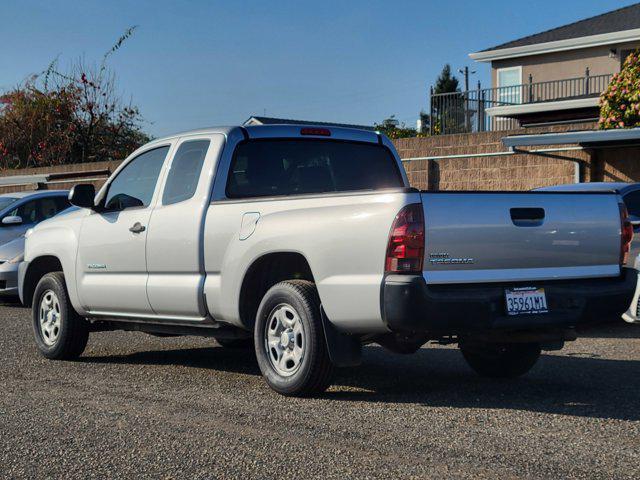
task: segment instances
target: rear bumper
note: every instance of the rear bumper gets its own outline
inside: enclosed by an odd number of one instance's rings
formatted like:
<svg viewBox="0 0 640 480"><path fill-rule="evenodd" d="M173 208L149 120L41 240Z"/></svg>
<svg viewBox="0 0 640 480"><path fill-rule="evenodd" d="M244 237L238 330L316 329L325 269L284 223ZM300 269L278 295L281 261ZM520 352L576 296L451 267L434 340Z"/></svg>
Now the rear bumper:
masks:
<svg viewBox="0 0 640 480"><path fill-rule="evenodd" d="M559 281L552 281L500 284L446 285L427 285L423 277L419 275L388 275L383 282L382 301L384 319L389 329L395 331L427 332L442 335L481 332L491 330L531 330L574 327L592 322L617 319L628 309L634 294L638 276L636 270L624 268L620 276L611 278ZM505 309L504 288L526 286L544 287L550 313L543 314L508 316Z"/></svg>

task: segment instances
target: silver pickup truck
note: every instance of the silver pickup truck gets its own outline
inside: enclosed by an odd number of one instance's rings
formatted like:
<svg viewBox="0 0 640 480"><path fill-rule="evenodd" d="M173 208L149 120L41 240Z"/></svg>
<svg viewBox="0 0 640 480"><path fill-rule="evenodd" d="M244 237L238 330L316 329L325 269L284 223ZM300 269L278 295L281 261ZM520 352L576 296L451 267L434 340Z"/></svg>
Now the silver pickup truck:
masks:
<svg viewBox="0 0 640 480"><path fill-rule="evenodd" d="M508 377L524 374L535 364L542 350L561 349L565 341L574 340L576 325L619 315L629 307L637 277L623 266L633 234L618 196L611 193L481 192L421 192L410 187L391 140L376 132L291 125L217 128L189 132L152 141L127 158L96 195L92 185L76 185L69 200L81 210L42 223L26 234L25 260L19 267L19 292L24 304L32 306L35 340L41 353L51 359L75 358L83 352L90 332L124 329L159 335L202 335L216 338L224 347L252 346L267 384L284 395L309 395L324 390L330 383L332 367L358 364L363 344L377 342L392 351L411 354L427 342L457 343L470 366L482 375Z"/></svg>

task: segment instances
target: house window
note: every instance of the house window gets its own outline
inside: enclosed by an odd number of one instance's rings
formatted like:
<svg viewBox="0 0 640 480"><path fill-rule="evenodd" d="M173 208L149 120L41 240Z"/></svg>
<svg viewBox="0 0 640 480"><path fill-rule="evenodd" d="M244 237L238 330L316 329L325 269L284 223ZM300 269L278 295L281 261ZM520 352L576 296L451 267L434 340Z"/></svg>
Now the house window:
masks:
<svg viewBox="0 0 640 480"><path fill-rule="evenodd" d="M501 68L497 70L497 85L498 89L497 94L497 99L500 104L518 104L522 103L522 66L517 67Z"/></svg>

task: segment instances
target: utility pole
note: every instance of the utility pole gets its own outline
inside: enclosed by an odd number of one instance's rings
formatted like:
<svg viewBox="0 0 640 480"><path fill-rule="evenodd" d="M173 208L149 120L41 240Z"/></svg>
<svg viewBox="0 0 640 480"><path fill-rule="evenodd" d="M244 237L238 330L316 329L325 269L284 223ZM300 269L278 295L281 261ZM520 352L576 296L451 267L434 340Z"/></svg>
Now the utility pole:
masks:
<svg viewBox="0 0 640 480"><path fill-rule="evenodd" d="M459 69L458 72L464 76L465 92L469 91L469 81L470 75L472 75L476 73L476 71L470 71L468 66L465 66L464 69Z"/></svg>
<svg viewBox="0 0 640 480"><path fill-rule="evenodd" d="M475 74L477 71L470 71L468 66L465 66L464 69L459 69L458 72L464 76L464 82L465 86L464 93L464 109L465 127L465 131L469 133L471 130L471 114L469 106L469 79L470 75Z"/></svg>

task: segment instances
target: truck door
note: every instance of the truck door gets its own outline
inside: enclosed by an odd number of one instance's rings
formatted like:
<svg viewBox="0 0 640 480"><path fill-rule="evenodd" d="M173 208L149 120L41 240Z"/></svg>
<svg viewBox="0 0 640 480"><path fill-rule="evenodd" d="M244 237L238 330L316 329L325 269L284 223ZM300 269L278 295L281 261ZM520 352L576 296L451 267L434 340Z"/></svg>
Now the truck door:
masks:
<svg viewBox="0 0 640 480"><path fill-rule="evenodd" d="M203 294L203 288L205 275L203 261L204 217L210 202L210 194L217 160L224 144L224 136L220 134L193 136L180 139L167 173L162 192L152 214L147 241L147 265L149 276L147 286L147 293L153 312L162 317L183 318L187 320L199 320L206 316Z"/></svg>
<svg viewBox="0 0 640 480"><path fill-rule="evenodd" d="M116 312L120 314L151 314L152 310L146 295L147 272L146 257L146 244L151 213L162 167L169 151L170 144L145 151L127 163L108 184L103 204L104 211L93 212L84 219L81 229L78 252L77 273L81 301L87 310L98 313Z"/></svg>

